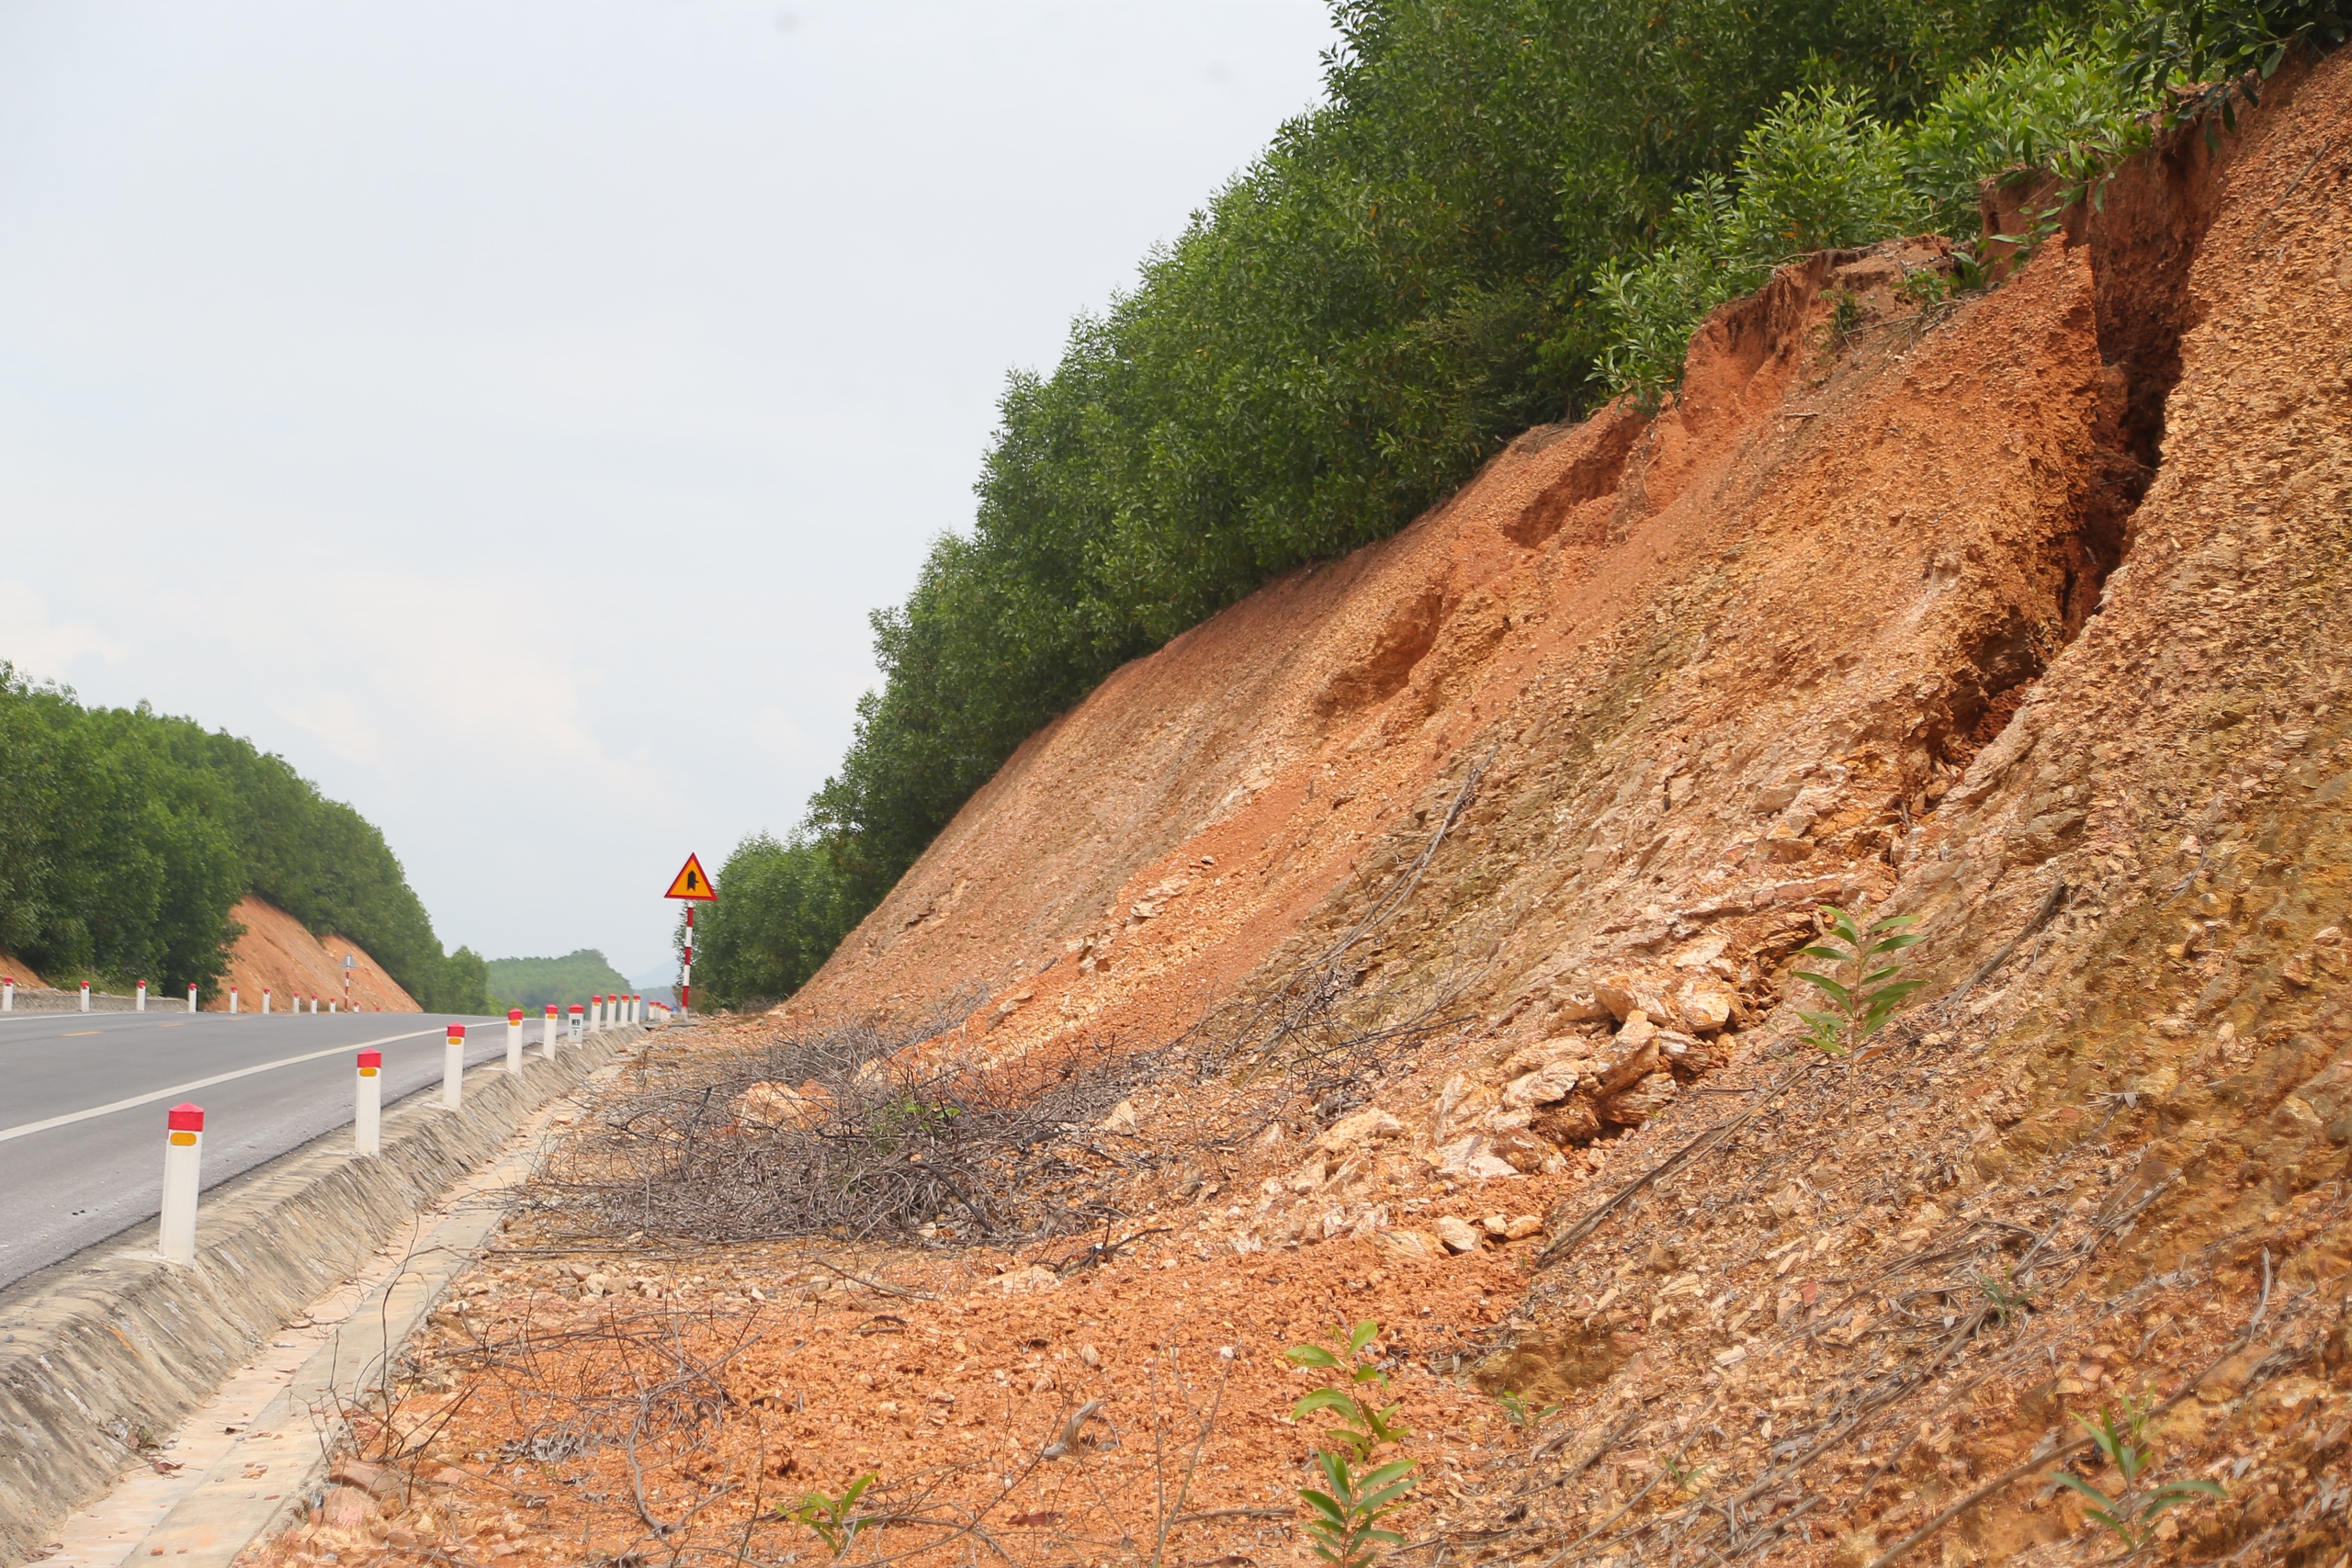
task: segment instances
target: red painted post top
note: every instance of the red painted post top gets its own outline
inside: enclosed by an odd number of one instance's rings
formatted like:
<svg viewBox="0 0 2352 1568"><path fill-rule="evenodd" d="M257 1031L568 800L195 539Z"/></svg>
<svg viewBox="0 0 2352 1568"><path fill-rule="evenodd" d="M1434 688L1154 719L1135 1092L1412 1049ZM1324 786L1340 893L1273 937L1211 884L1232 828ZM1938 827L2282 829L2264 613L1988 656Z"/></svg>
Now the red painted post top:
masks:
<svg viewBox="0 0 2352 1568"><path fill-rule="evenodd" d="M568 1010L574 1015L582 1014L583 1010L582 1007L578 1004L572 1004Z"/></svg>
<svg viewBox="0 0 2352 1568"><path fill-rule="evenodd" d="M508 1015L508 1021L512 1024L520 1025L524 1016L523 1010L517 1008L509 1010Z"/></svg>
<svg viewBox="0 0 2352 1568"><path fill-rule="evenodd" d="M357 1066L362 1069L379 1069L382 1062L381 1051L370 1049L362 1051L357 1054Z"/></svg>
<svg viewBox="0 0 2352 1568"><path fill-rule="evenodd" d="M205 1113L202 1108L193 1103L186 1102L170 1109L167 1115L167 1131L202 1132Z"/></svg>
<svg viewBox="0 0 2352 1568"><path fill-rule="evenodd" d="M459 1043L464 1040L466 1033L465 1025L455 1023L450 1023L447 1028L447 1039L453 1043Z"/></svg>
<svg viewBox="0 0 2352 1568"><path fill-rule="evenodd" d="M557 1004L549 1003L544 1006L544 1015L548 1017L554 1017L558 1015L559 1010Z"/></svg>
<svg viewBox="0 0 2352 1568"><path fill-rule="evenodd" d="M592 996L592 1005L600 1005L606 999L601 995Z"/></svg>

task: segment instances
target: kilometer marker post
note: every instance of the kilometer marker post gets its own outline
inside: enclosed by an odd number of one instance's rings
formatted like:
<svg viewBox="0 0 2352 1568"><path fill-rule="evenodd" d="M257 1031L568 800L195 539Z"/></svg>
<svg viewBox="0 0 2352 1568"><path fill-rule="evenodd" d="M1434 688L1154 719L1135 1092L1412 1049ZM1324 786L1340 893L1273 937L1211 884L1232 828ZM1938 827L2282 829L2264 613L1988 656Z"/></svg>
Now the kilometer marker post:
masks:
<svg viewBox="0 0 2352 1568"><path fill-rule="evenodd" d="M447 1026L445 1052L441 1102L444 1108L452 1111L460 1110L466 1029L464 1025L453 1022Z"/></svg>
<svg viewBox="0 0 2352 1568"><path fill-rule="evenodd" d="M371 1049L357 1052L356 1085L355 1154L361 1156L374 1156L380 1154L381 1091L381 1051Z"/></svg>
<svg viewBox="0 0 2352 1568"><path fill-rule="evenodd" d="M200 1147L204 1121L203 1109L190 1102L172 1107L167 1115L167 1142L159 1229L159 1249L165 1261L186 1268L194 1264L197 1210L200 1181Z"/></svg>

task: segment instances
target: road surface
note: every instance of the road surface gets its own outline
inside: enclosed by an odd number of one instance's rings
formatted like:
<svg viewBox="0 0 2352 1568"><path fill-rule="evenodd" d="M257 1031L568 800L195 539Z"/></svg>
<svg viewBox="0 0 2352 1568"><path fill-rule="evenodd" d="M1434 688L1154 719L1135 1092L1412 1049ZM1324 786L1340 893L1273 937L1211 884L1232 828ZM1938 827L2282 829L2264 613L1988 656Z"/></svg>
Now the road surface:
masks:
<svg viewBox="0 0 2352 1568"><path fill-rule="evenodd" d="M439 1085L446 1030L451 1021L468 1024L467 1065L503 1058L506 1020L408 1013L322 1014L194 1013L152 1010L145 1013L0 1012L0 1289L159 1213L166 1110L190 1100L207 1111L201 1178L208 1190L353 1120L356 1051L370 1045L384 1053L384 1105ZM535 1017L525 1023L525 1042L536 1052L541 1026Z"/></svg>

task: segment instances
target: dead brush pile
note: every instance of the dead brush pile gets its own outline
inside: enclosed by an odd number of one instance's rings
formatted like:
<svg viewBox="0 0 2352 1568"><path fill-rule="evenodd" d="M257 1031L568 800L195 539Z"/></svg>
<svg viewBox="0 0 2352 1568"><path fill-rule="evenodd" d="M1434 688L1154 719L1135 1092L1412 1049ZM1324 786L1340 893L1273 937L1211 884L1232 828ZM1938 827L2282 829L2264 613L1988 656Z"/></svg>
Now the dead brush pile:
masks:
<svg viewBox="0 0 2352 1568"><path fill-rule="evenodd" d="M1384 894L1359 921L1321 950L1302 956L1264 987L1228 999L1172 1042L1147 1046L1085 1032L1012 1060L991 1059L965 1026L979 998L962 994L907 1023L842 1018L743 1046L670 1054L609 1092L593 1122L542 1168L526 1202L563 1215L579 1235L717 1243L808 1238L1012 1246L1101 1229L1104 1239L1068 1264L1098 1262L1139 1208L1137 1180L1196 1171L1275 1126L1329 1125L1412 1067L1420 1046L1476 1019L1457 1007L1464 976L1397 988L1364 986L1351 956L1409 900L1428 863L1475 794L1481 769L1473 766L1416 861L1392 866Z"/></svg>

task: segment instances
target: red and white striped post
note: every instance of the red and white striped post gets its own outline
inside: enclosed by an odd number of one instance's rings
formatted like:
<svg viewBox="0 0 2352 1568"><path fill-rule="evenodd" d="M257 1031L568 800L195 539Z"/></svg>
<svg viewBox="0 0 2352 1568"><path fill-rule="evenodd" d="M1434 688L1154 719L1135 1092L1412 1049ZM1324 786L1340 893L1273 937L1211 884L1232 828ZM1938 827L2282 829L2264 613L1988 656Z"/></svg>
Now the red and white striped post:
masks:
<svg viewBox="0 0 2352 1568"><path fill-rule="evenodd" d="M466 1029L461 1023L448 1024L446 1042L441 1101L445 1108L453 1111L460 1109Z"/></svg>
<svg viewBox="0 0 2352 1568"><path fill-rule="evenodd" d="M148 996L148 983L142 979L136 983L134 1000L134 1011L143 1012L146 1010Z"/></svg>
<svg viewBox="0 0 2352 1568"><path fill-rule="evenodd" d="M582 1042L583 1030L583 1009L578 1004L571 1004L569 1009L568 1023L570 1043L576 1045Z"/></svg>
<svg viewBox="0 0 2352 1568"><path fill-rule="evenodd" d="M690 1014L691 971L694 955L694 904L688 903L686 907L684 938L681 952L681 976L677 992L681 1010Z"/></svg>
<svg viewBox="0 0 2352 1568"><path fill-rule="evenodd" d="M370 1049L357 1052L356 1062L355 1134L355 1155L372 1157L380 1154L381 1091L381 1052Z"/></svg>
<svg viewBox="0 0 2352 1568"><path fill-rule="evenodd" d="M165 1261L184 1267L194 1263L196 1225L200 1170L200 1149L204 1120L204 1110L191 1102L172 1107L167 1115L167 1140L160 1224L159 1249Z"/></svg>
<svg viewBox="0 0 2352 1568"><path fill-rule="evenodd" d="M229 1011L232 1014L240 1013L241 1008L241 999L238 987L232 985L230 988L229 996L230 999Z"/></svg>
<svg viewBox="0 0 2352 1568"><path fill-rule="evenodd" d="M512 1075L519 1075L523 1069L523 1010L517 1007L508 1010L506 1070Z"/></svg>
<svg viewBox="0 0 2352 1568"><path fill-rule="evenodd" d="M559 1010L557 1004L550 1002L544 1005L541 1043L543 1056L552 1061L557 1055L557 1035L559 1025Z"/></svg>

